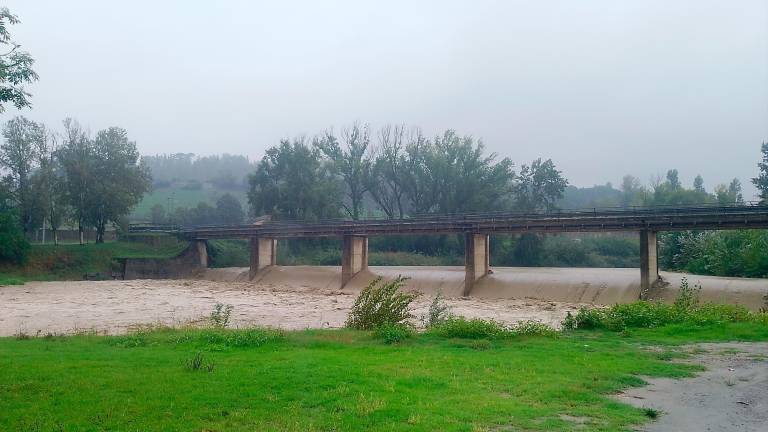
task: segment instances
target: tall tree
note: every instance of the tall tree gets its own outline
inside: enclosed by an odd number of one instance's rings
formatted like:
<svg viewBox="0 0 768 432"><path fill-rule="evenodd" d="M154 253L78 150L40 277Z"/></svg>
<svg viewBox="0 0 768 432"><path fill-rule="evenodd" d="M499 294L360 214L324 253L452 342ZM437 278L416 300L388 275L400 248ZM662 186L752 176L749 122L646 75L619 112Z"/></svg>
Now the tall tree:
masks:
<svg viewBox="0 0 768 432"><path fill-rule="evenodd" d="M309 145L302 139L282 140L280 144L267 150L265 155L259 163L256 170L249 178L250 190L247 194L253 215L269 214L277 219L306 220L339 217L340 199L340 186L327 165L322 162L319 148Z"/></svg>
<svg viewBox="0 0 768 432"><path fill-rule="evenodd" d="M736 177L728 185L722 184L715 187L715 195L718 203L724 205L744 204L741 183Z"/></svg>
<svg viewBox="0 0 768 432"><path fill-rule="evenodd" d="M369 184L367 180L370 174L372 159L369 149L370 143L369 126L356 123L349 128L342 131L343 146L330 130L323 137L315 140L314 144L330 161L333 172L342 178L345 188L347 198L343 204L344 209L353 220L359 219L362 211L363 200Z"/></svg>
<svg viewBox="0 0 768 432"><path fill-rule="evenodd" d="M4 111L6 103L11 103L18 109L30 106L29 93L25 91L23 85L37 80L38 76L32 68L34 61L28 52L19 50L20 45L14 42L7 27L20 23L18 17L10 12L8 8L2 7L0 11L0 55L0 113Z"/></svg>
<svg viewBox="0 0 768 432"><path fill-rule="evenodd" d="M705 192L703 179L701 175L697 175L694 180L693 186L695 191L700 192Z"/></svg>
<svg viewBox="0 0 768 432"><path fill-rule="evenodd" d="M405 217L406 207L403 181L406 174L405 169L405 127L387 125L379 130L379 146L374 150L375 155L369 175L366 180L368 182L367 189L372 198L389 219Z"/></svg>
<svg viewBox="0 0 768 432"><path fill-rule="evenodd" d="M47 144L47 136L44 126L22 116L18 116L8 121L3 128L4 143L0 147L0 165L10 170L12 189L15 201L19 208L19 215L24 232L28 232L34 228L36 219L42 215L37 211L38 201L33 193L30 178L32 171L38 166L39 156Z"/></svg>
<svg viewBox="0 0 768 432"><path fill-rule="evenodd" d="M768 141L761 144L762 161L758 163L759 173L758 177L753 178L752 181L759 191L759 197L763 203L768 203Z"/></svg>
<svg viewBox="0 0 768 432"><path fill-rule="evenodd" d="M540 158L535 160L529 165L522 165L519 175L513 189L516 209L527 212L548 211L555 208L555 203L563 196L563 192L568 182L556 168L551 158L543 162Z"/></svg>
<svg viewBox="0 0 768 432"><path fill-rule="evenodd" d="M86 133L77 121L70 118L63 120L64 128L64 133L62 145L56 152L56 158L60 163L65 174L65 183L66 195L72 211L72 215L78 226L80 244L84 244L84 231L89 221L89 206L93 201L93 185L99 181L94 168L94 151L92 143Z"/></svg>
<svg viewBox="0 0 768 432"><path fill-rule="evenodd" d="M118 222L120 218L128 214L132 208L140 201L144 193L148 191L151 184L151 178L148 167L140 162L140 156L135 143L128 140L127 130L117 127L112 127L99 131L93 141L93 157L92 170L98 181L91 183L92 191L88 205L89 220L96 229L96 243L103 243L107 224Z"/></svg>

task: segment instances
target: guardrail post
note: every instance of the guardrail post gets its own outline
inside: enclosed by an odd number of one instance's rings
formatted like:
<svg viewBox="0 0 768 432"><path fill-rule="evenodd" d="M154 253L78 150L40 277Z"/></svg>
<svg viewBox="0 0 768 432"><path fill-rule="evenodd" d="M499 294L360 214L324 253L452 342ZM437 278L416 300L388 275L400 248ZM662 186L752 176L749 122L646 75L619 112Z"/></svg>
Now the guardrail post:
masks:
<svg viewBox="0 0 768 432"><path fill-rule="evenodd" d="M250 261L249 278L252 280L259 272L267 267L276 265L277 249L277 239L272 238L252 237L250 240Z"/></svg>
<svg viewBox="0 0 768 432"><path fill-rule="evenodd" d="M465 233L465 279L463 295L468 297L476 281L488 274L490 272L489 259L489 235L485 234Z"/></svg>
<svg viewBox="0 0 768 432"><path fill-rule="evenodd" d="M643 229L640 233L640 259L641 281L641 289L640 298L644 297L654 284L659 278L658 267L657 240L657 232Z"/></svg>
<svg viewBox="0 0 768 432"><path fill-rule="evenodd" d="M341 286L342 288L359 272L368 268L368 236L343 235L342 240L342 271Z"/></svg>

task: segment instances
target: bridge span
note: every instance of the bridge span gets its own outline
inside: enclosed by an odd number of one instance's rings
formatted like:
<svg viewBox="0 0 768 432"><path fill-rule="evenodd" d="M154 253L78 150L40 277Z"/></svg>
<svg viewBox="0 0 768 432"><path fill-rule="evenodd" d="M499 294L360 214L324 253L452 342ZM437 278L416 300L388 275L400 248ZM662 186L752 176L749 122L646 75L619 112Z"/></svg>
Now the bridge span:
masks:
<svg viewBox="0 0 768 432"><path fill-rule="evenodd" d="M768 229L768 204L749 204L742 205L710 205L641 207L577 210L558 210L539 213L497 212L466 214L422 216L391 220L373 219L364 220L280 221L273 222L262 220L254 224L233 226L202 226L182 228L177 231L191 240L198 241L198 248L204 251L204 241L211 239L246 239L250 241L250 275L252 279L267 267L276 265L277 239L309 237L338 237L342 239L342 263L341 286L345 285L359 272L366 269L368 264L368 236L460 234L465 237L465 272L464 295L469 295L475 283L490 272L489 259L490 234L552 233L575 232L638 232L640 236L640 262L641 292L645 292L660 280L657 259L657 233L663 231L753 229Z"/></svg>

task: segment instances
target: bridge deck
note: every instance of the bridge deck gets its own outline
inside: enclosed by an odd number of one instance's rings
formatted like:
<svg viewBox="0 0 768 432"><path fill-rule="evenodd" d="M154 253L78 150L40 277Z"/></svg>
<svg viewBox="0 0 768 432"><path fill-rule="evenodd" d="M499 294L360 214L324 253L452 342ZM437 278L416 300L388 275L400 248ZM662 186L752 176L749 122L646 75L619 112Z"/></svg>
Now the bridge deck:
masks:
<svg viewBox="0 0 768 432"><path fill-rule="evenodd" d="M656 207L621 209L598 209L527 214L507 212L414 217L405 219L387 220L374 219L353 221L345 220L329 220L313 222L271 222L257 225L221 226L203 226L180 229L181 233L190 238L199 239L217 239L263 237L274 238L319 237L350 235L368 236L467 233L515 233L536 232L540 233L636 231L646 230L659 231L749 229L768 228L768 205L739 205L735 206Z"/></svg>

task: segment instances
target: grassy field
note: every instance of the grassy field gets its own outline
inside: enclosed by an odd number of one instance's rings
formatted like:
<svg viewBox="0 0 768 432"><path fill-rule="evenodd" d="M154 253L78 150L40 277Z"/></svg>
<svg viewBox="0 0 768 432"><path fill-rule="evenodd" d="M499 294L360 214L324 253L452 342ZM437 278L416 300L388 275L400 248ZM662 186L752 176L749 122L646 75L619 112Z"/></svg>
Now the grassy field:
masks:
<svg viewBox="0 0 768 432"><path fill-rule="evenodd" d="M184 207L189 208L196 207L199 202L205 202L215 206L216 200L226 193L230 193L242 202L243 208L247 208L247 197L245 191L238 191L222 190L210 187L199 189L186 189L182 187L167 187L156 189L144 195L143 199L139 203L134 209L131 215L131 220L148 220L151 215L151 208L157 204L161 204L167 211L172 203L173 208Z"/></svg>
<svg viewBox="0 0 768 432"><path fill-rule="evenodd" d="M63 244L58 246L36 244L32 246L27 262L21 265L0 264L0 285L18 284L31 280L73 280L82 279L84 274L93 274L110 275L116 258L164 258L176 256L187 246L187 242L171 242L167 245L158 247L139 242L121 241L99 244Z"/></svg>
<svg viewBox="0 0 768 432"><path fill-rule="evenodd" d="M596 331L574 331L555 336L522 336L501 340L446 339L425 333L397 344L386 344L367 332L347 330L280 332L272 330L164 329L113 337L87 335L0 339L0 430L29 431L161 430L166 431L318 431L337 430L424 431L569 430L618 431L649 420L655 413L621 404L607 396L629 386L643 385L642 376L687 377L698 369L669 360L686 354L673 350L683 329L686 343L698 340L768 340L768 327L751 322L700 327L639 330L630 335ZM647 344L662 345L662 349L647 350Z"/></svg>

